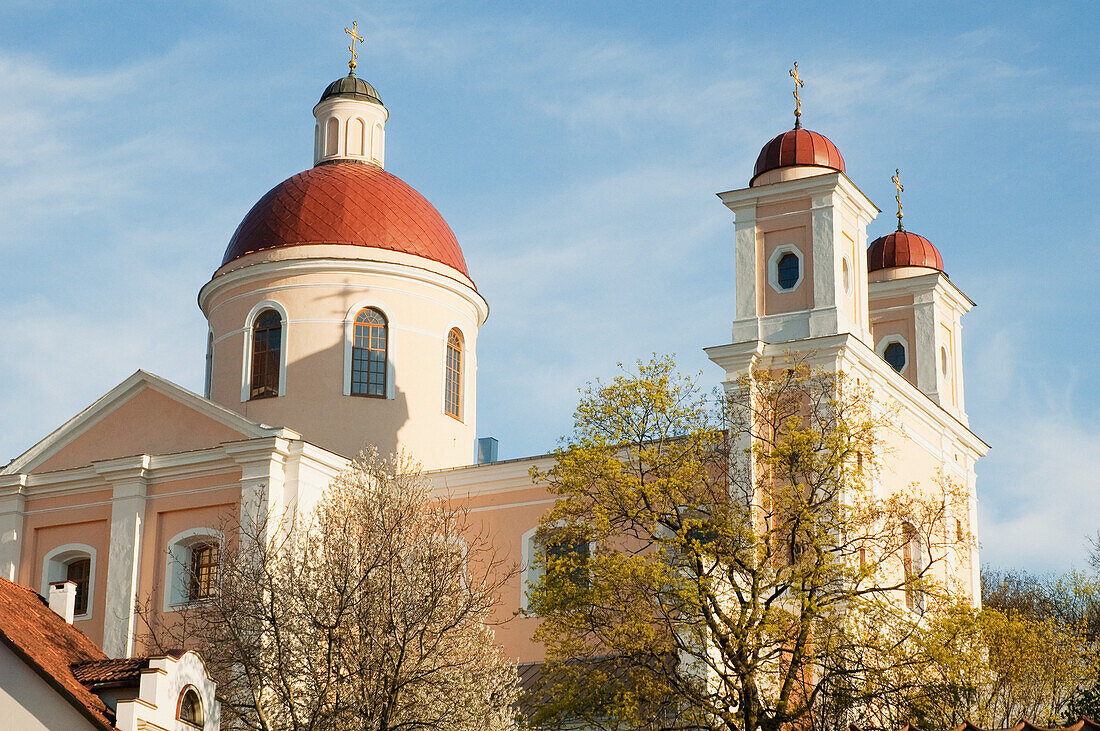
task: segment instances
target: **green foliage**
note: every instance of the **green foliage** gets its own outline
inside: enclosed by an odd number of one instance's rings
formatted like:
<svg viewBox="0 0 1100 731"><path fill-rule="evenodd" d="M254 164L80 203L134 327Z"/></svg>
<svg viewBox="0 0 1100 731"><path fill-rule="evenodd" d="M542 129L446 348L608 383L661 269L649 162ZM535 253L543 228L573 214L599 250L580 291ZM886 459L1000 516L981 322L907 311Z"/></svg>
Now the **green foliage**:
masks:
<svg viewBox="0 0 1100 731"><path fill-rule="evenodd" d="M544 572L531 594L530 611L544 618L536 633L550 659L536 723L583 722L594 728L685 729L778 729L789 723L828 726L842 718L884 727L906 719L914 674L932 661L925 637L929 620L956 604L940 566L969 550L969 537L946 527L946 515L966 515L965 492L944 479L887 496L872 489L892 416L868 391L840 374L816 371L801 362L751 374L720 398L707 397L692 379L677 374L671 358L655 358L607 384L596 382L585 391L576 412L575 432L548 473L533 473L560 497L536 535L544 546L590 543L591 555L545 551L540 559ZM925 614L904 610L906 599Z"/></svg>

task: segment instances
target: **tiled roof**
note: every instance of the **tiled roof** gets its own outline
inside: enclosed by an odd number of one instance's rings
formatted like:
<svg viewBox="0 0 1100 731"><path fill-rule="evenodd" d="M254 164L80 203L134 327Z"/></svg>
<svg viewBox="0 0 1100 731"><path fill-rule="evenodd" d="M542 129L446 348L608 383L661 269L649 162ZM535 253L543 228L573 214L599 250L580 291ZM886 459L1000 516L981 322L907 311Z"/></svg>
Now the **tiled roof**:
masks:
<svg viewBox="0 0 1100 731"><path fill-rule="evenodd" d="M231 239L223 259L223 265L256 251L307 244L333 244L383 249L414 255L445 264L468 276L465 260L455 235L439 213L423 196L399 178L372 164L340 161L324 163L293 176L275 187L260 199L244 218Z"/></svg>
<svg viewBox="0 0 1100 731"><path fill-rule="evenodd" d="M87 686L104 683L112 683L137 680L140 676L140 671L148 666L148 657L112 659L81 663L72 667L71 672L78 681Z"/></svg>
<svg viewBox="0 0 1100 731"><path fill-rule="evenodd" d="M900 267L923 267L943 272L943 262L940 252L929 240L922 236L902 230L893 232L874 240L867 249L867 263L869 272L887 268Z"/></svg>
<svg viewBox="0 0 1100 731"><path fill-rule="evenodd" d="M951 731L1100 731L1100 724L1088 718L1082 718L1075 723L1058 727L1042 727L1022 720L1013 726L1002 729L984 728L965 722L956 727ZM908 724L897 731L923 731L918 727L912 724ZM863 731L862 727L852 724L848 727L850 731Z"/></svg>
<svg viewBox="0 0 1100 731"><path fill-rule="evenodd" d="M19 656L41 677L71 703L89 720L103 729L113 729L113 715L101 699L79 682L70 669L73 665L108 660L107 656L85 635L66 622L48 607L44 599L32 590L0 578L0 640Z"/></svg>
<svg viewBox="0 0 1100 731"><path fill-rule="evenodd" d="M844 173L845 167L843 158L834 143L825 136L813 131L799 128L784 132L772 139L762 148L755 165L753 178L771 170L797 165L818 166L831 168Z"/></svg>

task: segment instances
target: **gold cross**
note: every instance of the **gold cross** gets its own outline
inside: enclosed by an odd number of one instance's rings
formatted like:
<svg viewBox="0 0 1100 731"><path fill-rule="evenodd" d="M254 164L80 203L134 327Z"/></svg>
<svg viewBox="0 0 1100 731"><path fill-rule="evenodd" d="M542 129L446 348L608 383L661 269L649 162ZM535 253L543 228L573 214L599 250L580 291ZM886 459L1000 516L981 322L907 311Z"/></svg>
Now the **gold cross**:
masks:
<svg viewBox="0 0 1100 731"><path fill-rule="evenodd" d="M357 59L358 55L355 48L355 41L364 42L364 39L357 32L357 21L353 21L353 25L350 29L345 27L345 32L351 36L351 41L349 48L351 55L351 59L349 62L350 75L354 75L354 71L357 66Z"/></svg>
<svg viewBox="0 0 1100 731"><path fill-rule="evenodd" d="M897 192L895 197L898 205L898 211L896 215L898 220L898 231L904 231L902 220L904 215L902 209L902 205L900 197L900 193L904 191L904 188L900 182L900 173L899 169L896 169L892 181L895 185Z"/></svg>
<svg viewBox="0 0 1100 731"><path fill-rule="evenodd" d="M801 124L800 120L801 112L801 102L799 94L799 88L804 86L804 83L801 79L798 72L798 66L796 61L793 69L789 71L789 75L794 79L795 85L793 95L796 102L795 116L796 118L795 129L801 129Z"/></svg>

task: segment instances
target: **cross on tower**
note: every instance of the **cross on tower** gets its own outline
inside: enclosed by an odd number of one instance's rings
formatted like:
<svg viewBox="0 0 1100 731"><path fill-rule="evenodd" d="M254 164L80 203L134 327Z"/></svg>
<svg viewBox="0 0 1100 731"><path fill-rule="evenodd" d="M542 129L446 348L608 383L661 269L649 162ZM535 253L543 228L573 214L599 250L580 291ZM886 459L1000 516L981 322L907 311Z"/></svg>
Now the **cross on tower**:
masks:
<svg viewBox="0 0 1100 731"><path fill-rule="evenodd" d="M355 41L364 42L364 39L357 32L357 21L353 21L353 25L350 29L345 27L345 32L351 36L351 42L348 48L351 53L351 59L349 62L350 75L354 75L357 64L357 59L358 55L355 48Z"/></svg>
<svg viewBox="0 0 1100 731"><path fill-rule="evenodd" d="M796 60L793 69L789 70L789 75L794 79L795 85L793 93L796 103L796 108L794 113L796 118L795 129L801 129L801 123L800 119L801 113L801 102L799 94L799 88L804 86L804 83L801 79L798 72L798 65Z"/></svg>
<svg viewBox="0 0 1100 731"><path fill-rule="evenodd" d="M902 222L903 215L900 193L903 192L904 188L900 182L900 173L899 169L895 169L895 174L892 178L892 182L894 183L897 190L896 198L898 209L896 216L898 220L898 231L903 231L904 229Z"/></svg>

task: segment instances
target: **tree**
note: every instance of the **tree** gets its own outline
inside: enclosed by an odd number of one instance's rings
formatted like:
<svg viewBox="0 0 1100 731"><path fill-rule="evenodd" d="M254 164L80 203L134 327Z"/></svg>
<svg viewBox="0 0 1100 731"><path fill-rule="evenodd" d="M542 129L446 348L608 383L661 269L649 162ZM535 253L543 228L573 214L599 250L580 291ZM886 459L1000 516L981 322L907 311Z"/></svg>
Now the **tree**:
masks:
<svg viewBox="0 0 1100 731"><path fill-rule="evenodd" d="M245 522L226 534L237 536L223 551L217 595L165 618L147 611L148 643L157 648L185 646L198 648L218 682L227 726L267 731L317 729L389 731L421 729L490 730L512 728L517 681L516 669L496 644L488 620L508 571L471 529L461 508L432 496L418 468L407 459L384 460L369 455L356 462L331 485L311 514Z"/></svg>
<svg viewBox="0 0 1100 731"><path fill-rule="evenodd" d="M841 374L815 370L798 361L747 375L721 399L707 398L692 379L677 375L671 358L656 358L606 384L597 382L582 393L571 440L556 452L556 466L534 476L560 497L539 526L542 575L531 593L530 610L543 618L535 636L545 644L548 658L534 722L545 725L582 721L596 728L776 730L789 723L841 728L851 721L884 728L907 720L914 685L932 661L925 638L930 619L955 604L948 568L969 547L970 535L949 517L967 515L965 490L932 474L927 484L887 496L873 488L893 416L867 389Z"/></svg>

